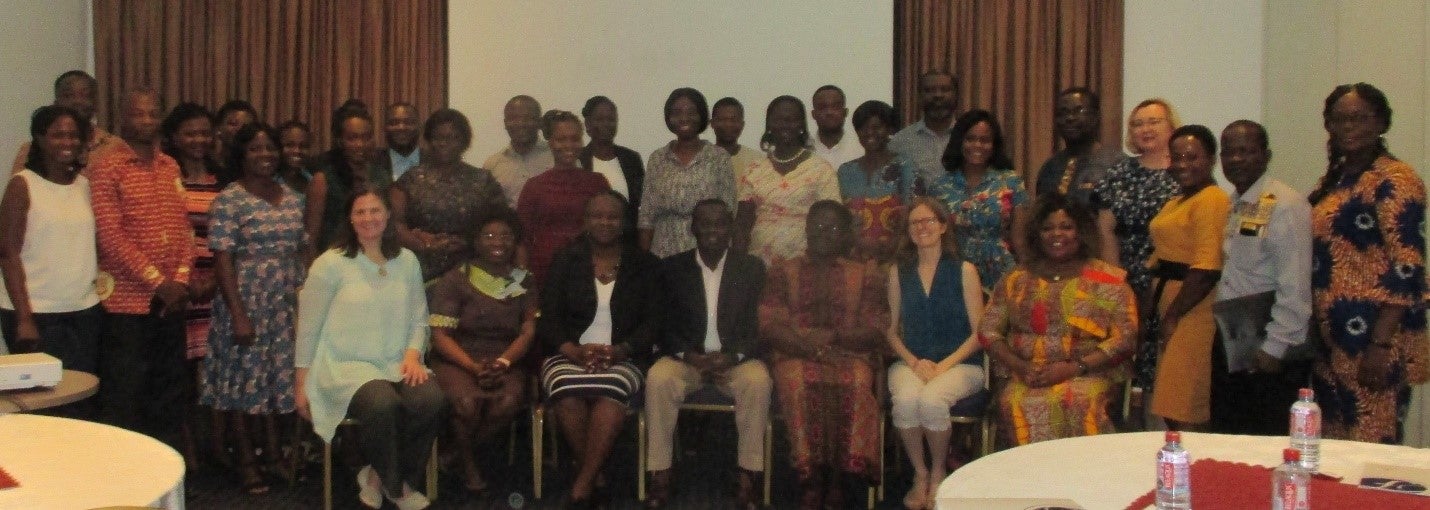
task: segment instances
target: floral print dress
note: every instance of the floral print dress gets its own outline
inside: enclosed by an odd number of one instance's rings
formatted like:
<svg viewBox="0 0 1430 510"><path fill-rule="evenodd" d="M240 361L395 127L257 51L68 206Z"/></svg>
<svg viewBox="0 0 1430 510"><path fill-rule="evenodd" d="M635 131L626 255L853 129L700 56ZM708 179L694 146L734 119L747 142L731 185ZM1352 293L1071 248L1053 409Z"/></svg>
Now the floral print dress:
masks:
<svg viewBox="0 0 1430 510"><path fill-rule="evenodd" d="M993 288L1015 265L1016 261L1004 234L1012 227L1014 209L1026 205L1029 201L1023 180L1012 170L990 169L976 187L970 188L963 171L948 172L937 180L931 188L931 195L944 201L951 213L950 224L953 228L962 257L974 265L985 293L990 293Z"/></svg>

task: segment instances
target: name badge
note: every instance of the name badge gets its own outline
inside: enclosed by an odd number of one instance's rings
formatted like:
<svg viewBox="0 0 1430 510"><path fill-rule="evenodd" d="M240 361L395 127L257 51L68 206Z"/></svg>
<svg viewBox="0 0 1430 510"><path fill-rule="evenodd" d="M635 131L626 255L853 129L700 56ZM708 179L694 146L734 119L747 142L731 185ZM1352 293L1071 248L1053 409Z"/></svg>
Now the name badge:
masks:
<svg viewBox="0 0 1430 510"><path fill-rule="evenodd" d="M1265 194L1259 198L1256 203L1239 203L1236 207L1238 233L1243 236L1256 237L1261 237L1265 235L1269 221L1277 200L1274 194Z"/></svg>

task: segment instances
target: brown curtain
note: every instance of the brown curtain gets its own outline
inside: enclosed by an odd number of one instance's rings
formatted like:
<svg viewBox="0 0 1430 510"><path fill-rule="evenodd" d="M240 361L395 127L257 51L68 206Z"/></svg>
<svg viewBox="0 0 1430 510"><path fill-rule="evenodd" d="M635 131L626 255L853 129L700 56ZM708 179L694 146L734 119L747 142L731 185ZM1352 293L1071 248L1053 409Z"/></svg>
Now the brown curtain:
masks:
<svg viewBox="0 0 1430 510"><path fill-rule="evenodd" d="M920 74L939 68L956 74L961 109L981 108L991 111L1002 124L1010 157L1031 188L1038 166L1057 149L1058 141L1052 125L1055 93L1070 86L1088 86L1101 96L1101 141L1105 146L1120 147L1122 87L1123 0L902 0L894 2L894 105L905 120L920 119L917 88Z"/></svg>
<svg viewBox="0 0 1430 510"><path fill-rule="evenodd" d="M98 116L114 128L123 91L142 85L158 90L169 108L182 101L193 101L215 109L230 99L245 99L253 103L263 121L276 125L293 118L307 122L313 129L315 151L329 148L329 115L342 102L353 97L368 103L378 127L382 125L385 105L399 101L412 102L420 112L430 112L447 104L447 2L443 0L93 0L94 50L100 97Z"/></svg>

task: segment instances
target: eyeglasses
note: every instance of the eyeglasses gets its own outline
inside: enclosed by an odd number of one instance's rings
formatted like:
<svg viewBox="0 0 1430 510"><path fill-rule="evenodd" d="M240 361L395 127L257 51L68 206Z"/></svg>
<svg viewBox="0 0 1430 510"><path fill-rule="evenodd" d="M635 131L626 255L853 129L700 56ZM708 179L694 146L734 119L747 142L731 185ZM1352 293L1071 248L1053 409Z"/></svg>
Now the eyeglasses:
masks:
<svg viewBox="0 0 1430 510"><path fill-rule="evenodd" d="M1165 119L1153 117L1144 119L1134 120L1129 123L1130 127L1135 129L1146 126L1157 125L1165 122Z"/></svg>
<svg viewBox="0 0 1430 510"><path fill-rule="evenodd" d="M511 233L481 233L479 237L483 240L495 240L510 241L515 239L515 235Z"/></svg>
<svg viewBox="0 0 1430 510"><path fill-rule="evenodd" d="M939 222L937 218L933 217L927 217L909 221L909 227L924 227L931 226Z"/></svg>
<svg viewBox="0 0 1430 510"><path fill-rule="evenodd" d="M839 233L849 229L848 227L838 224L832 224L814 223L809 226L810 230L833 233Z"/></svg>

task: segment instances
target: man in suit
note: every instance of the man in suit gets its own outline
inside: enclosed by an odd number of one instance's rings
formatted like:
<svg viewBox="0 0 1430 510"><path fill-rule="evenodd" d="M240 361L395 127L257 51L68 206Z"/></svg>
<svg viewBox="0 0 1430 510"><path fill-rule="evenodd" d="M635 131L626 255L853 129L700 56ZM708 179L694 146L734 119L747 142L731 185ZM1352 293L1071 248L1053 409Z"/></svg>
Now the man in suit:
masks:
<svg viewBox="0 0 1430 510"><path fill-rule="evenodd" d="M420 119L416 109L411 103L397 102L388 107L384 122L385 148L379 149L375 162L380 166L389 168L394 182L409 170L421 163L421 151L418 145Z"/></svg>
<svg viewBox="0 0 1430 510"><path fill-rule="evenodd" d="M646 406L649 428L648 468L651 472L651 488L647 500L647 508L661 508L669 501L673 440L680 405L689 394L710 383L735 400L735 420L738 437L738 486L736 497L740 508L758 508L757 490L764 461L762 448L773 383L758 350L758 306L765 279L765 269L758 257L729 251L734 216L728 205L716 198L699 202L693 210L691 230L697 241L697 248L664 259L659 276L660 288L666 292L664 321L659 343L661 357L647 373Z"/></svg>

